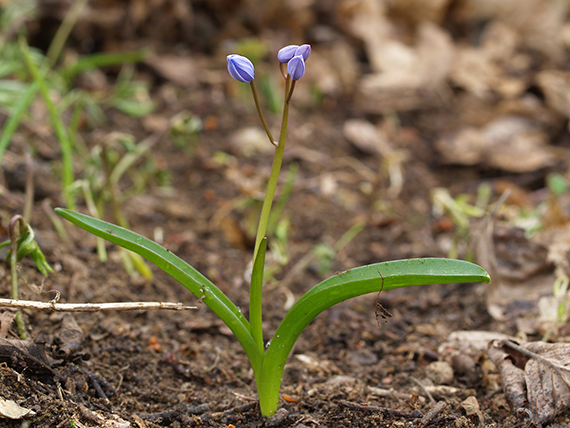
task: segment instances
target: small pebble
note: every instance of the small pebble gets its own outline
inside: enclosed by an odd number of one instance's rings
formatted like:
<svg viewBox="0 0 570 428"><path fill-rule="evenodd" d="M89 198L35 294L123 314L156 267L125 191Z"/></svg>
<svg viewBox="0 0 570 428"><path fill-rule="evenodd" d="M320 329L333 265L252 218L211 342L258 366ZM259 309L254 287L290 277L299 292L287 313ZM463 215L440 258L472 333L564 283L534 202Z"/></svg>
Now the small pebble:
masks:
<svg viewBox="0 0 570 428"><path fill-rule="evenodd" d="M370 365L374 364L378 362L378 358L375 353L368 349L358 349L360 350L353 351L349 353L349 359L352 364L357 365Z"/></svg>
<svg viewBox="0 0 570 428"><path fill-rule="evenodd" d="M454 377L454 373L452 368L450 364L444 361L436 361L429 364L426 368L426 376L430 379L437 385L443 385L448 384L452 382Z"/></svg>
<svg viewBox="0 0 570 428"><path fill-rule="evenodd" d="M475 360L468 355L464 354L457 354L452 357L452 361L451 361L454 372L460 376L464 377L469 383L473 383L477 381L479 374Z"/></svg>
<svg viewBox="0 0 570 428"><path fill-rule="evenodd" d="M341 386L353 385L357 383L357 379L353 377L340 375L337 375L332 377L325 382L326 385Z"/></svg>

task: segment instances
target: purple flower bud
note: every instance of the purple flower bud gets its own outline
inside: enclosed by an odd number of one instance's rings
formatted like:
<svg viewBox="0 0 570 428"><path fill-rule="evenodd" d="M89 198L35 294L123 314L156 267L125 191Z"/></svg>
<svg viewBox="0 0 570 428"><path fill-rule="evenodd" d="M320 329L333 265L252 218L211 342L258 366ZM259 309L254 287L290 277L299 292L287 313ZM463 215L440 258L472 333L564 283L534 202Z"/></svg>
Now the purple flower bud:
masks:
<svg viewBox="0 0 570 428"><path fill-rule="evenodd" d="M311 46L308 44L303 44L297 48L294 54L294 56L302 56L304 61L308 61L307 60L311 52Z"/></svg>
<svg viewBox="0 0 570 428"><path fill-rule="evenodd" d="M227 56L228 67L228 71L232 78L241 82L246 83L250 83L255 77L255 72L253 63L247 58L243 56L235 54L231 54Z"/></svg>
<svg viewBox="0 0 570 428"><path fill-rule="evenodd" d="M286 63L290 61L295 55L296 52L299 47L298 45L288 45L279 50L277 56L278 60L282 63Z"/></svg>
<svg viewBox="0 0 570 428"><path fill-rule="evenodd" d="M305 72L305 65L303 57L301 55L297 55L290 60L287 65L288 73L294 82L299 79L304 76Z"/></svg>

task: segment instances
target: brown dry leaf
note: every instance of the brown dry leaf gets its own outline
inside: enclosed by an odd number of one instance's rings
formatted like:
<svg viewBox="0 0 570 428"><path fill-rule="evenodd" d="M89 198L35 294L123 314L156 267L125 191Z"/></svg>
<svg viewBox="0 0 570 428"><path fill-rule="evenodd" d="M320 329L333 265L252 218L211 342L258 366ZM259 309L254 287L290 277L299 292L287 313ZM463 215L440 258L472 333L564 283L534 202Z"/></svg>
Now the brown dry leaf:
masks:
<svg viewBox="0 0 570 428"><path fill-rule="evenodd" d="M84 333L77 323L74 316L71 314L64 314L63 316L61 328L55 333L54 341L57 347L55 353L56 356L61 359L70 360L82 355L82 347L84 339Z"/></svg>
<svg viewBox="0 0 570 428"><path fill-rule="evenodd" d="M555 164L557 157L554 152L547 144L549 139L548 134L540 129L532 120L519 116L504 116L496 119L481 128L466 127L454 134L445 136L436 142L436 147L447 163L467 165L483 164L507 171L521 173L534 171ZM512 155L517 152L517 156Z"/></svg>
<svg viewBox="0 0 570 428"><path fill-rule="evenodd" d="M360 76L356 49L344 40L338 39L326 46L319 46L314 48L311 54L311 72L306 75L311 84L315 85L323 94L330 95L338 95L342 93L349 94L353 92Z"/></svg>
<svg viewBox="0 0 570 428"><path fill-rule="evenodd" d="M570 73L559 70L545 70L540 72L536 76L536 80L538 85L545 95L546 102L553 110L567 118L570 118Z"/></svg>
<svg viewBox="0 0 570 428"><path fill-rule="evenodd" d="M508 339L510 337L502 333L487 331L453 331L449 336L447 340L438 347L438 353L445 359L449 359L454 355L465 355L477 360L487 349L488 345L491 341Z"/></svg>
<svg viewBox="0 0 570 428"><path fill-rule="evenodd" d="M465 410L467 416L477 415L479 421L479 427L484 427L484 418L479 406L476 396L470 396L461 403L461 407Z"/></svg>
<svg viewBox="0 0 570 428"><path fill-rule="evenodd" d="M233 150L246 157L250 157L256 154L270 154L275 150L274 146L271 144L266 133L259 127L254 126L242 128L232 133L229 138L229 142Z"/></svg>
<svg viewBox="0 0 570 428"><path fill-rule="evenodd" d="M371 123L365 120L355 119L348 119L343 126L343 132L346 138L360 150L365 153L370 154L378 154L387 157L393 154L394 151L388 141L386 134Z"/></svg>
<svg viewBox="0 0 570 428"><path fill-rule="evenodd" d="M538 300L543 295L551 294L554 277L554 265L548 258L548 249L538 241L530 240L525 237L524 230L489 218L484 218L474 226L471 234L474 238L473 244L477 262L487 270L493 279L492 283L486 287L487 310L496 320L504 320L510 318L524 316L535 311Z"/></svg>
<svg viewBox="0 0 570 428"><path fill-rule="evenodd" d="M154 56L145 60L145 64L154 70L164 78L173 82L183 87L194 87L198 82L198 75L199 67L196 67L195 62L192 58L186 57L179 57L171 55L163 55L159 56Z"/></svg>
<svg viewBox="0 0 570 428"><path fill-rule="evenodd" d="M515 98L522 94L528 85L525 80L517 77L512 77L511 74L524 75L531 64L530 57L516 51L520 43L520 38L514 30L499 22L491 22L482 35L481 47L461 46L456 49L456 55L450 73L450 78L455 85L463 88L481 98L491 98L495 92L506 98Z"/></svg>
<svg viewBox="0 0 570 428"><path fill-rule="evenodd" d="M431 23L423 23L418 27L416 43L411 47L400 41L392 39L389 34L393 30L389 27L381 40L368 41L368 52L373 64L374 73L363 78L360 90L364 95L371 91L399 90L404 89L425 89L430 88L435 89L441 86L449 72L453 58L453 46L451 38L445 30ZM384 24L386 26L390 26L389 22Z"/></svg>
<svg viewBox="0 0 570 428"><path fill-rule="evenodd" d="M19 369L25 367L33 373L49 374L54 375L52 367L53 361L47 355L44 346L27 340L0 339L0 363L5 363L12 367Z"/></svg>
<svg viewBox="0 0 570 428"><path fill-rule="evenodd" d="M225 217L220 220L219 227L222 231L224 237L227 242L234 247L245 251L247 247L248 240L246 234L232 218L228 217Z"/></svg>
<svg viewBox="0 0 570 428"><path fill-rule="evenodd" d="M391 13L400 16L402 16L413 22L429 21L438 23L443 21L447 12L448 7L451 2L450 0L395 0L390 4Z"/></svg>
<svg viewBox="0 0 570 428"><path fill-rule="evenodd" d="M375 0L357 0L345 4L346 31L363 42L366 53L372 69L372 73L362 77L357 93L359 106L366 111L381 112L397 110L406 110L416 108L426 101L441 103L441 98L444 93L445 81L452 63L454 50L451 36L446 30L429 21L421 21L413 34L402 34L397 25L389 18L384 4ZM437 101L429 100L431 94L438 92ZM412 37L412 42L408 44L407 36Z"/></svg>
<svg viewBox="0 0 570 428"><path fill-rule="evenodd" d="M5 311L0 313L0 338L4 339L5 337L6 339L11 324L15 317L15 312Z"/></svg>
<svg viewBox="0 0 570 428"><path fill-rule="evenodd" d="M514 29L521 35L525 45L546 55L552 60L559 62L564 60L563 41L563 31L570 3L566 1L534 0L465 0L460 3L454 14L457 18L472 22L474 19L502 21Z"/></svg>
<svg viewBox="0 0 570 428"><path fill-rule="evenodd" d="M494 341L489 345L487 353L489 358L498 369L501 376L505 396L513 412L522 407L523 408L526 402L526 389L524 376L524 372L514 364L508 353L501 346L502 341Z"/></svg>
<svg viewBox="0 0 570 428"><path fill-rule="evenodd" d="M563 411L570 407L570 343L555 343L535 342L519 344L511 340L492 342L488 350L489 356L500 370L503 381L505 396L514 412L527 405L532 414L533 423L538 425L550 420Z"/></svg>

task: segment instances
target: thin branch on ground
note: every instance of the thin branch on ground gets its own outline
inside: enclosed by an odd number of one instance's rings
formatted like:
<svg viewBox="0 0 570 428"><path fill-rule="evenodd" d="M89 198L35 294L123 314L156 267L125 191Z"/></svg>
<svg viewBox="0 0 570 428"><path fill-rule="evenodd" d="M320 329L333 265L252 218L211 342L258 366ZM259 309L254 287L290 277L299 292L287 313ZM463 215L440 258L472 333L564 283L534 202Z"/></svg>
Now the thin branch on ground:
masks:
<svg viewBox="0 0 570 428"><path fill-rule="evenodd" d="M0 307L23 309L30 309L48 312L87 312L110 311L153 310L184 310L197 309L197 306L187 306L181 303L165 302L126 302L104 303L63 303L31 301L8 299L0 299Z"/></svg>

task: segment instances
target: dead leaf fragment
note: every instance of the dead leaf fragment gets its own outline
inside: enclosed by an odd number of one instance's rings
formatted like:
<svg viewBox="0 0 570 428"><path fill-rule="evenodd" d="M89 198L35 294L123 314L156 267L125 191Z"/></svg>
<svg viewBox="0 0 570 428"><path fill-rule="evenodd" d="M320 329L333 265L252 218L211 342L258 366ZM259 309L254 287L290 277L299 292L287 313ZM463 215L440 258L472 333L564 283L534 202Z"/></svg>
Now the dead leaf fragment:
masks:
<svg viewBox="0 0 570 428"><path fill-rule="evenodd" d="M498 332L482 331L455 331L450 334L446 342L442 343L438 349L438 353L445 359L459 354L469 356L477 360L483 352L484 353L487 348L489 343L493 340L501 340L506 339L510 336Z"/></svg>
<svg viewBox="0 0 570 428"><path fill-rule="evenodd" d="M470 396L461 403L462 408L465 410L467 416L477 415L479 422L479 427L484 427L484 418L482 413L480 410L479 404L476 397Z"/></svg>
<svg viewBox="0 0 570 428"><path fill-rule="evenodd" d="M33 410L22 407L15 402L11 400L6 400L0 397L0 417L12 419L20 419L26 416L31 416L36 414Z"/></svg>
<svg viewBox="0 0 570 428"><path fill-rule="evenodd" d="M188 57L179 57L171 55L164 55L160 56L154 56L145 60L146 65L147 65L153 69L164 78L184 87L191 87L196 85L198 81L197 75L198 67L196 67L194 60Z"/></svg>
<svg viewBox="0 0 570 428"><path fill-rule="evenodd" d="M524 372L514 364L508 353L503 350L501 346L502 341L495 341L488 347L488 356L498 369L500 373L502 381L504 394L513 412L520 408L524 408L526 401L526 390L524 376Z"/></svg>
<svg viewBox="0 0 570 428"><path fill-rule="evenodd" d="M480 19L488 19L503 22L518 32L521 36L523 43L529 47L537 50L555 61L560 61L564 58L563 49L563 40L561 36L570 4L566 1L524 0L464 0L455 13L465 19L472 19L476 17Z"/></svg>
<svg viewBox="0 0 570 428"><path fill-rule="evenodd" d="M538 85L545 95L546 102L553 110L567 118L570 117L570 74L564 71L558 70L545 70L537 73L536 80Z"/></svg>
<svg viewBox="0 0 570 428"><path fill-rule="evenodd" d="M343 126L343 132L346 138L360 150L365 153L370 154L378 154L386 157L391 155L393 151L392 147L390 146L385 133L368 121L356 119L348 119Z"/></svg>
<svg viewBox="0 0 570 428"><path fill-rule="evenodd" d="M61 328L55 333L54 341L57 347L55 354L58 358L69 360L82 356L82 346L84 338L84 334L72 314L66 314L63 316Z"/></svg>
<svg viewBox="0 0 570 428"><path fill-rule="evenodd" d="M30 341L7 339L0 338L0 362L5 363L17 370L22 370L24 367L29 372L54 375L52 367L53 361L46 355L45 347L41 344L36 344Z"/></svg>
<svg viewBox="0 0 570 428"><path fill-rule="evenodd" d="M450 74L452 82L478 97L483 99L492 97L494 93L498 93L508 99L514 99L521 95L527 87L527 83L524 79L510 76L526 71L530 65L530 59L517 51L517 47L520 43L519 37L513 29L499 22L493 22L488 25L483 33L480 47L462 46L456 48L456 56Z"/></svg>
<svg viewBox="0 0 570 428"><path fill-rule="evenodd" d="M488 354L498 368L501 373L506 399L514 412L526 405L532 414L533 423L539 425L551 420L560 413L570 407L570 358L570 343L548 343L544 342L518 343L510 340L495 341L489 346Z"/></svg>
<svg viewBox="0 0 570 428"><path fill-rule="evenodd" d="M530 172L554 164L556 158L553 152L548 146L548 135L543 131L531 120L518 116L503 116L492 121L480 128L472 127L466 127L453 134L442 137L436 142L436 146L447 163L466 165L484 164L507 171L519 173ZM517 156L512 155L517 152Z"/></svg>
<svg viewBox="0 0 570 428"><path fill-rule="evenodd" d="M503 320L527 315L536 305L542 295L551 294L552 286L554 279L554 265L548 258L548 249L535 237L528 239L525 235L524 230L504 222L498 222L489 217L485 217L473 227L472 234L474 238L473 246L476 256L477 262L487 270L493 279L492 283L486 287L487 310L496 320Z"/></svg>
<svg viewBox="0 0 570 428"><path fill-rule="evenodd" d="M5 338L7 337L9 329L13 320L15 317L15 312L5 311L0 313L0 338L4 339Z"/></svg>
<svg viewBox="0 0 570 428"><path fill-rule="evenodd" d="M229 137L229 141L232 147L237 151L246 157L250 157L257 153L266 154L274 152L274 146L269 142L267 134L263 130L258 127L246 127L235 132Z"/></svg>

